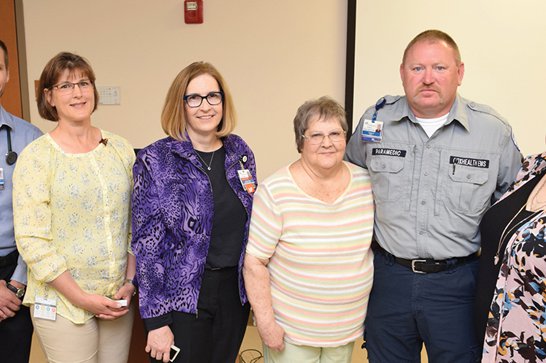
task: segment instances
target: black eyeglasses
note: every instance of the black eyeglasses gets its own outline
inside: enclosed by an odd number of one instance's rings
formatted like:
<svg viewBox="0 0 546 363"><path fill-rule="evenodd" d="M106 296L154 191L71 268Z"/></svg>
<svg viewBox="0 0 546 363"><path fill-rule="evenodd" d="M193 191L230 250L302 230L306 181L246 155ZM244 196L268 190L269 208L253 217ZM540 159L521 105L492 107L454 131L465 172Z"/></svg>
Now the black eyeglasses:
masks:
<svg viewBox="0 0 546 363"><path fill-rule="evenodd" d="M209 92L206 96L202 96L198 94L189 94L184 96L183 99L189 107L194 108L200 107L202 103L203 99L206 99L209 105L213 106L222 103L224 95L220 90L216 92Z"/></svg>

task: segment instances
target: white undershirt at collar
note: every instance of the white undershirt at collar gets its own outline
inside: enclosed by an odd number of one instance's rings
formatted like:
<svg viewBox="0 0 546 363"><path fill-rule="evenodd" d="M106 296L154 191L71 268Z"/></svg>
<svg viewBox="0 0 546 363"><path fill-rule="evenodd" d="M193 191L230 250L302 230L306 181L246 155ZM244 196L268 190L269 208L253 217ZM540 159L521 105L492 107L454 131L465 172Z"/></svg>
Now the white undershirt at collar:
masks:
<svg viewBox="0 0 546 363"><path fill-rule="evenodd" d="M416 118L418 123L420 124L426 133L429 138L434 134L434 132L444 125L446 123L449 113L446 114L437 118Z"/></svg>

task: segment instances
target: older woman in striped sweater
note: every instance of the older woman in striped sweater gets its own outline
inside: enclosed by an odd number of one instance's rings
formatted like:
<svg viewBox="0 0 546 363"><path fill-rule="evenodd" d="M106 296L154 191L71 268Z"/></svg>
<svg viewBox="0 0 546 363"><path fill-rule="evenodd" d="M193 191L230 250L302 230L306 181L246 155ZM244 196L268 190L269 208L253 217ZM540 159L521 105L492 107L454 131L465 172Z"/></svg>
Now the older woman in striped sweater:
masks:
<svg viewBox="0 0 546 363"><path fill-rule="evenodd" d="M294 120L295 137L300 159L274 173L259 186L256 192L244 265L245 284L264 346L265 362L350 362L354 341L363 334L363 326L373 275L373 259L370 247L373 229L373 204L369 174L366 170L343 161L346 143L347 124L343 108L335 101L326 97L304 103L299 109Z"/></svg>

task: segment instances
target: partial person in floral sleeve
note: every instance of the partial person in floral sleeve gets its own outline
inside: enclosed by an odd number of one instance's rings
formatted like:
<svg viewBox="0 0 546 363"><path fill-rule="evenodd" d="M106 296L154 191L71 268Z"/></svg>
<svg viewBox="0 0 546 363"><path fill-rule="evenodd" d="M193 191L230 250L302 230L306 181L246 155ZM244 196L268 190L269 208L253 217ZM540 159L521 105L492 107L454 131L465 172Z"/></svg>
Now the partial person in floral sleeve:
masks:
<svg viewBox="0 0 546 363"><path fill-rule="evenodd" d="M482 220L480 227L482 238L482 250L477 287L476 311L477 334L483 344L483 362L538 362L546 361L546 324L544 320L546 313L546 180L546 152L526 157L516 180L502 198L487 211Z"/></svg>

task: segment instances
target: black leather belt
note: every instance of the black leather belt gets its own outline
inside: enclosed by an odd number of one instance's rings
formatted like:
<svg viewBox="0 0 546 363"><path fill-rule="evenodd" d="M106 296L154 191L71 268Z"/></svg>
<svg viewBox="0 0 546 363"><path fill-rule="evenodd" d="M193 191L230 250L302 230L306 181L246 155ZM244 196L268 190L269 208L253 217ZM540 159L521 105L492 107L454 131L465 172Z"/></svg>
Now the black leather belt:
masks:
<svg viewBox="0 0 546 363"><path fill-rule="evenodd" d="M397 257L386 251L375 242L374 251L382 253L386 256L393 259L397 263L410 269L415 273L423 274L440 272L445 271L475 260L479 257L479 253L474 253L464 257L456 257L443 260L425 259L406 259Z"/></svg>

